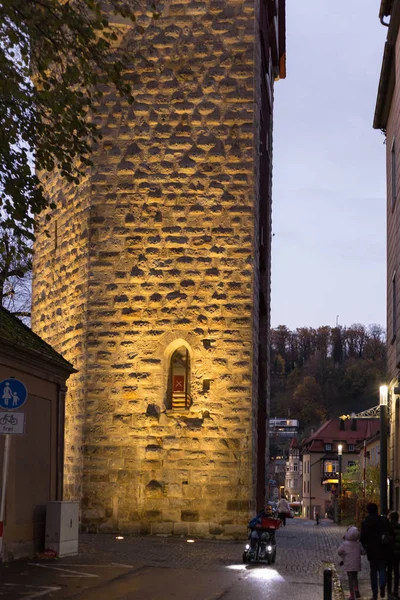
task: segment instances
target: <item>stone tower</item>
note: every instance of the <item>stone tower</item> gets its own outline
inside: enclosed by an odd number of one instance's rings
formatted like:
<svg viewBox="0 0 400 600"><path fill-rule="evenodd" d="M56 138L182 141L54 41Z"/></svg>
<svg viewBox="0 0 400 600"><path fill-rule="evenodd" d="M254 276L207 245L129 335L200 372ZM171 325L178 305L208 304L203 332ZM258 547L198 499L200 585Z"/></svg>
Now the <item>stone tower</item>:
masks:
<svg viewBox="0 0 400 600"><path fill-rule="evenodd" d="M79 186L72 187L55 177L47 189L58 207L51 213L50 234L40 233L35 247L32 328L79 370L70 380L67 402L64 488L65 498L81 498L83 523L91 530L234 536L243 533L248 516L265 497L266 422L268 411L268 350L270 279L272 110L274 79L284 76L284 0L165 0L159 20L146 13L137 16L141 31L124 26L124 44L140 50L132 67L135 102L131 107L108 89L96 115L104 137L92 156L95 164Z"/></svg>

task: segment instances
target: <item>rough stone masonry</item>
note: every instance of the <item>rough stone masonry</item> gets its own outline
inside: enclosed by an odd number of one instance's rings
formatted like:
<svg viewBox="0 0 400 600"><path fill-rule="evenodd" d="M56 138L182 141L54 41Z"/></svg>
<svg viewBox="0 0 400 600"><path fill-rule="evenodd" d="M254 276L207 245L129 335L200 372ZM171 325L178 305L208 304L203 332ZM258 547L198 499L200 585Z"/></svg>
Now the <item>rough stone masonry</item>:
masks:
<svg viewBox="0 0 400 600"><path fill-rule="evenodd" d="M94 165L77 187L53 176L47 191L56 203L46 235L43 225L35 244L32 328L79 370L70 378L67 398L64 489L65 499L81 499L83 525L90 530L210 536L236 536L244 533L249 514L265 494L266 419L268 410L268 354L271 212L272 99L274 78L283 72L284 0L165 0L156 21L145 9L137 15L138 28L122 24L123 44L132 50L133 106L107 89L96 117L104 137L93 153Z"/></svg>

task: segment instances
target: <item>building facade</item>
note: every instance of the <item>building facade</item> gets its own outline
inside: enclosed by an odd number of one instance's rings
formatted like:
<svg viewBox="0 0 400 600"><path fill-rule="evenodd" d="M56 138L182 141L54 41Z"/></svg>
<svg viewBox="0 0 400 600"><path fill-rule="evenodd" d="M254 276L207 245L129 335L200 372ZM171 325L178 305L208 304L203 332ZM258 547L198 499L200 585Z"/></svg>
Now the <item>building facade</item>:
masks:
<svg viewBox="0 0 400 600"><path fill-rule="evenodd" d="M300 446L295 436L290 443L289 452L289 456L286 465L285 490L285 496L289 502L299 502L302 497L302 457L300 453Z"/></svg>
<svg viewBox="0 0 400 600"><path fill-rule="evenodd" d="M279 438L283 439L290 440L298 433L299 425L299 421L295 419L283 419L274 417L270 419L269 424L269 431L270 439Z"/></svg>
<svg viewBox="0 0 400 600"><path fill-rule="evenodd" d="M5 433L9 424L15 425L15 413L10 413L2 406L0 410L0 472L3 472L4 460L7 455L8 472L4 502L4 521L1 525L0 538L0 557L4 561L30 556L45 549L46 504L50 501L60 501L63 496L63 448L66 383L74 368L18 319L0 306L0 382L18 380L25 385L28 397L18 413L22 413L24 426L10 431L7 450Z"/></svg>
<svg viewBox="0 0 400 600"><path fill-rule="evenodd" d="M96 115L104 137L92 156L94 165L79 186L71 187L54 176L47 189L56 206L46 232L39 233L35 247L32 327L79 370L72 378L67 399L65 491L67 499L82 499L82 521L91 530L210 535L236 535L243 532L249 513L264 503L269 382L270 247L271 237L272 122L274 80L285 75L285 0L174 1L166 0L156 21L147 13L137 14L137 26L122 24L124 46L137 53L131 71L135 100L132 106L108 89Z"/></svg>
<svg viewBox="0 0 400 600"><path fill-rule="evenodd" d="M399 34L400 14L399 1L381 0L379 15L382 25L387 26L387 36L384 51L376 104L373 126L386 134L386 165L387 199L386 207L387 221L387 335L388 383L389 391L388 398L390 421L390 433L388 451L388 475L391 482L391 496L389 500L389 506L396 510L400 509L400 385L400 255L399 251L400 243L399 221L400 215L400 163L399 159L400 137L400 42Z"/></svg>
<svg viewBox="0 0 400 600"><path fill-rule="evenodd" d="M303 516L309 518L315 518L315 514L323 515L332 513L335 498L337 497L339 477L339 461L338 446L342 445L342 474L349 468L359 463L359 445L376 434L380 426L379 418L352 418L347 420L339 418L330 420L325 423L311 436L302 443L303 473L303 488L302 492Z"/></svg>

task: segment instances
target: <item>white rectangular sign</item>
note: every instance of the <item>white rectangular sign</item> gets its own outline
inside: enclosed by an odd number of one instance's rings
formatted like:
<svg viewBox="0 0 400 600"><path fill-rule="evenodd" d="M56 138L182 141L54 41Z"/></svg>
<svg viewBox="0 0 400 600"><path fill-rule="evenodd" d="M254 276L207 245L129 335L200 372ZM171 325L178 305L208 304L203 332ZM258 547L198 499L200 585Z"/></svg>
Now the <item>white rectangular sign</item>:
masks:
<svg viewBox="0 0 400 600"><path fill-rule="evenodd" d="M19 412L8 412L0 411L0 434L24 434L25 417L25 413Z"/></svg>

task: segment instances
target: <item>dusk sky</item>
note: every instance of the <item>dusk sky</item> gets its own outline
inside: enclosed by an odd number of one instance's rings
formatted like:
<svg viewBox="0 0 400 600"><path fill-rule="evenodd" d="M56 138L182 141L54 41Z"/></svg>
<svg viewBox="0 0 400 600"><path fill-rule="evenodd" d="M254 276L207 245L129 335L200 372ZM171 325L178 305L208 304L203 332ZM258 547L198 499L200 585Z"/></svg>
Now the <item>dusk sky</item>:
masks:
<svg viewBox="0 0 400 600"><path fill-rule="evenodd" d="M337 314L339 324L344 326L357 322L365 324L378 323L386 328L386 224L385 139L381 132L372 128L382 58L387 29L381 25L378 16L380 0L347 0L337 3L326 0L287 0L287 78L275 84L272 274L272 327L283 323L292 329L303 326L335 325Z"/></svg>

